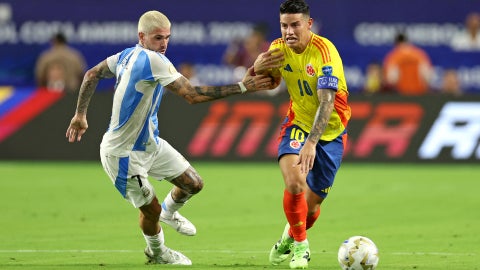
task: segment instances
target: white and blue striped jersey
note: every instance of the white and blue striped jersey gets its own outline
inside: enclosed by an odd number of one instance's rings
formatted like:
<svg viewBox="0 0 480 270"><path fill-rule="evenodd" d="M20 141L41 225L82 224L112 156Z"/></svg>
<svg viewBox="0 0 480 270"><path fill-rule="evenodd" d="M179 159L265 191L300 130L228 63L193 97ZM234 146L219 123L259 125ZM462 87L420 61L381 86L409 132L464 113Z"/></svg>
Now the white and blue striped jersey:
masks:
<svg viewBox="0 0 480 270"><path fill-rule="evenodd" d="M101 148L112 154L124 156L131 151L155 152L157 146L159 133L157 113L159 108L165 86L182 76L175 68L165 55L143 48L138 43L135 47L129 48L107 58L108 67L116 76L115 94L113 100L112 113L108 129L103 137Z"/></svg>

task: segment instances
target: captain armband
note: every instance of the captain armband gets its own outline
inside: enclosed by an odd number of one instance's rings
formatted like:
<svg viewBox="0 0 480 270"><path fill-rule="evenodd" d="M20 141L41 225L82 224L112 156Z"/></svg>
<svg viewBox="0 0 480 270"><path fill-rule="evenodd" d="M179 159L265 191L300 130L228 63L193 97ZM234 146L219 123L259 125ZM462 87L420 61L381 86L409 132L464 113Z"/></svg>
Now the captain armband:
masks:
<svg viewBox="0 0 480 270"><path fill-rule="evenodd" d="M322 76L318 78L317 85L317 89L330 89L336 91L338 90L338 78L330 75L331 76Z"/></svg>

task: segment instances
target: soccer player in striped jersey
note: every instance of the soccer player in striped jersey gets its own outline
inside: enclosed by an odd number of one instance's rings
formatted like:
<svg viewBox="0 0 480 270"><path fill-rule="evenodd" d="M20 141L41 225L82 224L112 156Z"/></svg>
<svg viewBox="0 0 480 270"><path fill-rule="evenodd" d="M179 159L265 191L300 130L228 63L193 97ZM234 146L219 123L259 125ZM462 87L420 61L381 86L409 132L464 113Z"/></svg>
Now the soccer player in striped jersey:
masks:
<svg viewBox="0 0 480 270"><path fill-rule="evenodd" d="M284 213L288 222L280 239L272 248L270 254L270 262L275 265L281 263L291 255L290 269L307 269L310 258L309 244L307 238L307 229L311 228L320 214L320 206L330 191L341 163L347 136L346 128L352 111L347 103L348 92L343 70L342 61L336 48L329 40L312 32L313 19L311 18L308 4L302 0L287 0L280 5L280 24L282 37L273 41L268 52L260 54L254 65L254 72L284 78L290 97L290 106L282 126L279 140L278 159L285 186L283 200ZM282 64L281 68L273 67L279 60Z"/></svg>
<svg viewBox="0 0 480 270"><path fill-rule="evenodd" d="M88 128L86 115L90 100L95 91L100 79L116 77L116 81L111 118L109 127L103 137L100 147L100 154L102 166L121 195L140 211L139 223L147 245L145 253L150 264L171 264L190 265L191 261L184 255L167 247L159 220L171 226L179 232L186 235L195 235L196 227L177 212L191 197L202 189L203 181L196 171L183 156L167 142L159 137L158 121L157 114L164 90L168 90L182 97L191 104L210 101L236 94L252 91L272 89L279 85L269 77L262 75L253 76L250 68L240 83L221 86L192 86L188 80L178 72L165 54L171 33L171 23L165 15L157 11L148 11L140 17L138 25L139 43L135 46L124 50L107 58L86 72L80 88L76 111L66 132L69 142L79 141ZM160 205L153 187L147 178L150 176L158 180L164 179L175 185ZM179 112L169 112L173 115Z"/></svg>

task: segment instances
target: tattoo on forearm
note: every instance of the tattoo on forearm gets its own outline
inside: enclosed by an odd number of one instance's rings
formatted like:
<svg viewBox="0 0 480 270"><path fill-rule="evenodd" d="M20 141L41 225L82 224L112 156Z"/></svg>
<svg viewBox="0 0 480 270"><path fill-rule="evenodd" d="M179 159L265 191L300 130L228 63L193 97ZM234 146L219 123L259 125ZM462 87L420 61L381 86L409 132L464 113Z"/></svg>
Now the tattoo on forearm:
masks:
<svg viewBox="0 0 480 270"><path fill-rule="evenodd" d="M230 95L235 94L240 92L239 87L236 83L231 85L219 86L198 86L194 87L196 93L201 96L205 96L210 98L211 99L217 99L225 97Z"/></svg>
<svg viewBox="0 0 480 270"><path fill-rule="evenodd" d="M241 93L241 90L238 84L234 84L222 86L193 86L183 77L177 80L176 80L167 86L168 89L173 92L187 100L190 103L200 103L222 98L228 96L235 94Z"/></svg>
<svg viewBox="0 0 480 270"><path fill-rule="evenodd" d="M335 92L331 90L318 90L318 96L320 103L315 118L312 128L308 137L308 139L316 143L318 142L325 130L329 121L334 105Z"/></svg>
<svg viewBox="0 0 480 270"><path fill-rule="evenodd" d="M77 112L80 113L86 113L89 103L90 99L93 94L95 90L96 85L96 83L94 87L91 87L91 82L87 81L83 83L82 84L79 94L77 108Z"/></svg>
<svg viewBox="0 0 480 270"><path fill-rule="evenodd" d="M106 61L103 61L90 70L85 74L84 79L80 87L78 99L77 104L77 113L86 113L91 98L95 91L97 86L100 79L105 78L110 78L114 76L114 75L109 69L107 65Z"/></svg>

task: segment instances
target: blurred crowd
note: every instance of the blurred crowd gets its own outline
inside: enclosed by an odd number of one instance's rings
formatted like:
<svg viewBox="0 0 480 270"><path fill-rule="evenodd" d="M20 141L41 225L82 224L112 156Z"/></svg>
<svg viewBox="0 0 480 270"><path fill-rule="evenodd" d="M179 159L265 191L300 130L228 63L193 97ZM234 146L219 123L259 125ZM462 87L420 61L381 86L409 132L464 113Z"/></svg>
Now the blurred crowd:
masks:
<svg viewBox="0 0 480 270"><path fill-rule="evenodd" d="M77 92L87 67L86 61L83 55L77 50L69 45L64 33L58 33L51 37L50 44L50 48L41 53L37 59L34 72L35 76L35 80L38 87L52 91L56 91Z"/></svg>
<svg viewBox="0 0 480 270"><path fill-rule="evenodd" d="M440 71L440 83L433 85L434 67L428 52L410 41L406 32L398 32L392 43L392 48L383 58L367 64L365 70L365 78L362 93L366 94L393 93L412 96L430 94L443 94L453 96L460 96L464 93L457 72L454 68L446 67ZM83 75L86 69L86 62L80 51L69 46L65 37L61 32L51 38L51 47L39 56L35 68L35 75L37 86L54 91L61 91L74 92L78 91ZM268 26L262 23L253 26L248 36L233 40L227 47L223 54L222 63L232 69L233 74L243 74L261 52L268 50L270 43L268 39ZM452 39L450 46L454 52L480 52L480 13L472 12L466 16L463 30L458 32ZM203 83L197 75L196 64L191 62L184 62L177 65L178 70L195 85L199 85ZM263 91L258 94L274 95L286 90L285 85L281 84L278 88L272 91Z"/></svg>
<svg viewBox="0 0 480 270"><path fill-rule="evenodd" d="M453 96L461 96L464 92L461 85L456 70L452 68L445 68L441 73L441 83L437 88L432 85L433 71L433 65L427 51L414 44L408 40L408 36L404 33L398 33L395 38L393 47L388 53L382 61L372 62L367 65L366 70L366 76L363 89L363 93L367 94L384 93L395 93L411 96L438 93ZM453 37L450 45L453 51L460 52L480 52L480 13L473 12L468 14L465 20L465 27Z"/></svg>

